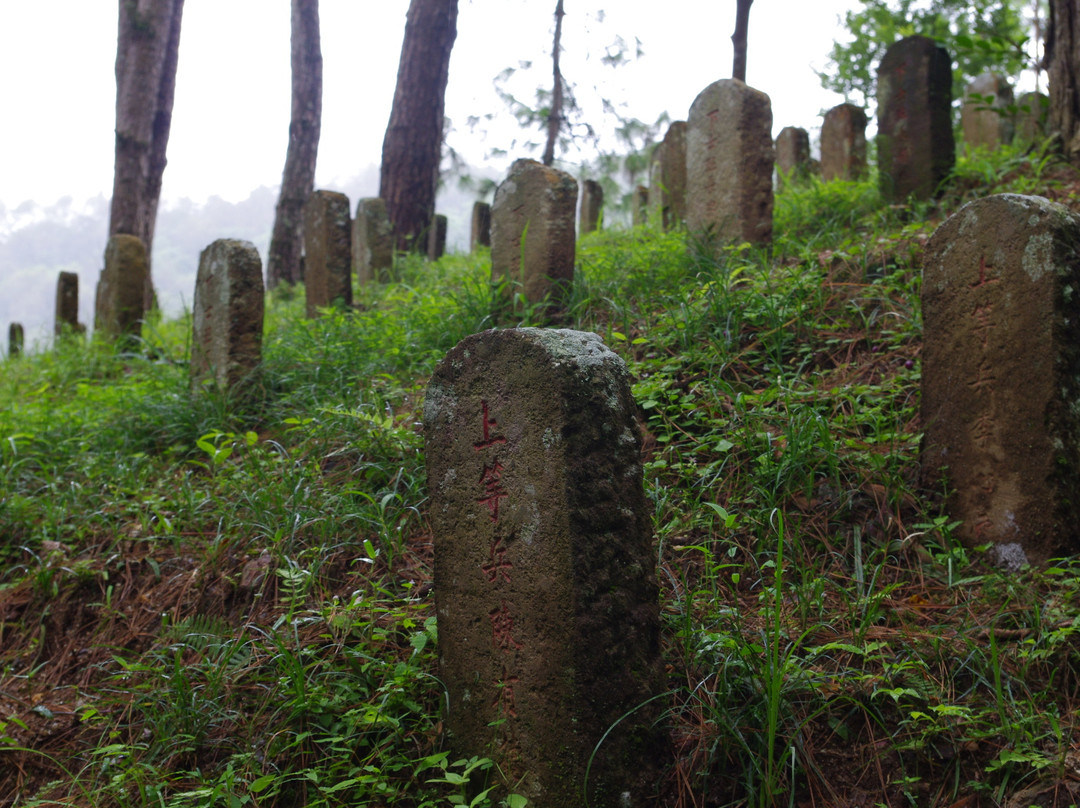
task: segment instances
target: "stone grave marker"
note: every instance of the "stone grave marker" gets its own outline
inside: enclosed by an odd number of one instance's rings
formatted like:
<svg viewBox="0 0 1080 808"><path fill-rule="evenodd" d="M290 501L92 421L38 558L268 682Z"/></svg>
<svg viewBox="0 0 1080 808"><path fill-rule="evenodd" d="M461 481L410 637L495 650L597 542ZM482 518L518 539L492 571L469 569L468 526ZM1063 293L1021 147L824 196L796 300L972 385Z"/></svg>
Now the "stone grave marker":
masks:
<svg viewBox="0 0 1080 808"><path fill-rule="evenodd" d="M137 236L126 234L118 234L109 238L105 253L105 266L101 273L96 293L96 308L95 321L96 329L109 338L134 338L139 336L144 315L145 292L149 270L145 246Z"/></svg>
<svg viewBox="0 0 1080 808"><path fill-rule="evenodd" d="M867 148L865 132L868 121L865 111L860 107L845 103L831 108L825 115L821 132L821 164L822 178L827 181L836 179L850 181L862 179L866 175L867 163Z"/></svg>
<svg viewBox="0 0 1080 808"><path fill-rule="evenodd" d="M432 217L428 233L428 245L427 254L429 260L434 261L442 257L445 253L447 234L448 221L446 216L441 214L437 214Z"/></svg>
<svg viewBox="0 0 1080 808"><path fill-rule="evenodd" d="M581 235L595 231L599 228L604 196L602 185L595 180L588 179L583 182L579 231Z"/></svg>
<svg viewBox="0 0 1080 808"><path fill-rule="evenodd" d="M635 227L644 226L647 222L649 195L649 189L643 185L638 185L635 189L632 202L632 225Z"/></svg>
<svg viewBox="0 0 1080 808"><path fill-rule="evenodd" d="M261 260L255 246L245 240L219 239L203 250L200 256L193 303L193 329L190 370L191 386L196 389L207 383L212 383L222 390L237 392L252 381L252 375L261 360L264 312L264 289Z"/></svg>
<svg viewBox="0 0 1080 808"><path fill-rule="evenodd" d="M334 306L349 307L352 303L351 265L352 259L350 210L348 197L344 194L330 191L317 190L310 195L304 207L304 245L305 251L304 272L306 299L306 314L310 319L318 316L318 309Z"/></svg>
<svg viewBox="0 0 1080 808"><path fill-rule="evenodd" d="M475 252L478 247L491 247L491 206L487 203L480 201L476 201L473 206L470 233L470 252Z"/></svg>
<svg viewBox="0 0 1080 808"><path fill-rule="evenodd" d="M1005 78L991 73L984 73L973 80L966 88L964 101L961 111L961 127L965 144L970 148L983 147L991 150L1011 142L1014 134L1014 118L1007 108L1013 104L1013 91Z"/></svg>
<svg viewBox="0 0 1080 808"><path fill-rule="evenodd" d="M808 174L811 160L809 134L805 129L789 126L782 129L776 140L776 166L780 188L787 180L794 180L804 177Z"/></svg>
<svg viewBox="0 0 1080 808"><path fill-rule="evenodd" d="M922 300L924 327L921 415L924 437L921 458L921 483L929 491L950 491L946 504L951 519L962 520L956 534L969 546L993 542L1000 560L1011 561L1025 556L1033 561L1080 550L1076 526L1080 521L1080 392L1080 216L1041 197L1007 194L987 197L964 206L939 227L928 243L924 257Z"/></svg>
<svg viewBox="0 0 1080 808"><path fill-rule="evenodd" d="M394 248L391 225L385 201L378 197L360 199L357 204L356 215L352 225L352 267L359 283L368 283L373 281L388 282L392 274Z"/></svg>
<svg viewBox="0 0 1080 808"><path fill-rule="evenodd" d="M773 222L773 170L775 153L771 134L772 116L769 96L735 79L725 79L712 83L698 95L690 109L686 138L687 190L687 228L696 232L710 231L721 243L734 241L767 244L771 242Z"/></svg>
<svg viewBox="0 0 1080 808"><path fill-rule="evenodd" d="M949 53L928 37L912 36L898 41L889 47L879 66L877 91L879 128L877 139L880 185L883 196L890 201L901 201L913 196L918 199L930 199L955 164L955 145L952 123L952 68Z"/></svg>
<svg viewBox="0 0 1080 808"><path fill-rule="evenodd" d="M650 724L657 713L645 702L660 688L658 597L648 504L643 491L640 443L625 364L593 334L561 329L524 328L487 331L464 339L439 364L429 384L423 412L434 541L434 586L438 626L440 679L447 688L446 726L454 756L491 756L509 782L533 804L556 808L581 807L590 758L586 797L596 806L654 805L656 736Z"/></svg>
<svg viewBox="0 0 1080 808"><path fill-rule="evenodd" d="M520 291L528 303L536 304L548 299L549 316L558 316L573 281L576 239L575 222L578 185L572 175L530 159L519 159L512 164L507 177L497 188L492 208L492 275L496 283L508 278L514 288L507 290L512 294Z"/></svg>
<svg viewBox="0 0 1080 808"><path fill-rule="evenodd" d="M658 191L657 207L660 222L666 231L684 226L686 216L686 189L687 185L686 142L687 123L683 121L675 121L669 127L659 151L659 170L658 185L653 185Z"/></svg>
<svg viewBox="0 0 1080 808"><path fill-rule="evenodd" d="M9 324L8 343L8 352L9 358L15 358L22 355L24 346L24 329L21 323L13 322Z"/></svg>
<svg viewBox="0 0 1080 808"><path fill-rule="evenodd" d="M78 321L79 277L77 273L61 271L58 275L55 306L54 329L54 334L59 337L67 333L80 333L84 330Z"/></svg>
<svg viewBox="0 0 1080 808"><path fill-rule="evenodd" d="M1038 144L1047 137L1047 122L1049 106L1049 99L1045 94L1037 92L1028 92L1020 96L1017 103L1018 110L1016 118L1015 139L1023 144Z"/></svg>

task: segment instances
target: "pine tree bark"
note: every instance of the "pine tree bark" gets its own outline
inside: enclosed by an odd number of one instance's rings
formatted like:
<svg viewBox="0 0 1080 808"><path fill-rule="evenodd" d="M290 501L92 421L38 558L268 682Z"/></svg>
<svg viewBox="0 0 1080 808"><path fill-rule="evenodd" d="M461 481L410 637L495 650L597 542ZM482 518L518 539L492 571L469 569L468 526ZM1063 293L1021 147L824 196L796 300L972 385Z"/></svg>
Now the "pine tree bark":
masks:
<svg viewBox="0 0 1080 808"><path fill-rule="evenodd" d="M1049 117L1050 131L1059 135L1062 148L1066 156L1073 165L1080 166L1080 11L1077 6L1077 0L1051 0L1049 24L1044 58L1048 67Z"/></svg>
<svg viewBox="0 0 1080 808"><path fill-rule="evenodd" d="M184 0L119 0L117 55L115 69L117 87L114 182L110 211L109 235L130 234L142 239L149 257L151 251L172 115L181 24ZM144 298L146 309L153 303L153 286L148 272Z"/></svg>
<svg viewBox="0 0 1080 808"><path fill-rule="evenodd" d="M555 28L552 54L553 60L553 87L551 103L547 124L547 138L542 158L542 163L547 166L552 166L554 159L555 146L563 123L563 79L560 67L561 33L564 10L563 0L557 0L555 12Z"/></svg>
<svg viewBox="0 0 1080 808"><path fill-rule="evenodd" d="M392 109L383 145L379 195L384 199L393 228L396 250L426 251L427 233L434 210L444 126L444 101L451 51L456 35L458 0L410 0Z"/></svg>
<svg viewBox="0 0 1080 808"><path fill-rule="evenodd" d="M748 21L750 9L753 0L737 0L736 19L736 26L732 38L734 50L733 69L733 78L746 82L747 44Z"/></svg>
<svg viewBox="0 0 1080 808"><path fill-rule="evenodd" d="M292 99L288 146L267 261L267 284L272 288L281 282L294 284L302 280L301 259L303 208L313 189L321 129L322 63L318 0L291 0L291 43Z"/></svg>

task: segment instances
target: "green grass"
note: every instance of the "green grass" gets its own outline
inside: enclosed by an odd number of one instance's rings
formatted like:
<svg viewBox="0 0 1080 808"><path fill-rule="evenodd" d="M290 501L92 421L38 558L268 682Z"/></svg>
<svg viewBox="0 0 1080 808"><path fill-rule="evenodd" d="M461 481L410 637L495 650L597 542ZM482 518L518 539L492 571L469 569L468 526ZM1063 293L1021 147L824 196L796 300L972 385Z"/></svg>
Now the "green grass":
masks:
<svg viewBox="0 0 1080 808"><path fill-rule="evenodd" d="M177 808L185 806L523 805L489 759L449 760L443 741L420 414L427 377L447 350L468 334L498 325L533 324L539 310L509 306L484 254L400 262L397 283L357 289L355 311L304 320L302 294L282 288L269 301L263 365L245 400L188 389L189 320L154 322L130 354L69 338L58 349L6 362L0 383L0 805ZM581 241L567 325L597 333L628 362L646 440L646 489L653 513L668 685L663 722L671 745L655 800L661 806L834 805L866 799L881 805L1003 804L1017 795L1042 806L1075 803L1080 571L1071 560L1009 576L990 567L981 549L960 547L936 492L917 488L921 254L934 226L966 200L990 191L1040 192L1068 200L1074 178L1038 151L964 155L941 203L883 207L873 183L792 182L776 199L776 242L770 251L643 229L594 233Z"/></svg>

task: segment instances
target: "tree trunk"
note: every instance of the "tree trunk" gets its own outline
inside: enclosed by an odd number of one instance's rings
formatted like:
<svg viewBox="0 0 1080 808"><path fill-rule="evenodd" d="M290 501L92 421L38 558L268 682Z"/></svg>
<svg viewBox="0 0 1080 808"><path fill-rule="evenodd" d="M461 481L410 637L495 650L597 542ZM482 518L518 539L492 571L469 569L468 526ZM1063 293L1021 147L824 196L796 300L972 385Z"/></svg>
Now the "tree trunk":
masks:
<svg viewBox="0 0 1080 808"><path fill-rule="evenodd" d="M747 34L749 13L753 0L737 0L736 19L736 25L732 38L734 49L733 72L733 78L746 82Z"/></svg>
<svg viewBox="0 0 1080 808"><path fill-rule="evenodd" d="M406 23L393 105L383 145L379 195L385 200L397 249L426 251L427 233L434 210L444 126L444 100L451 51L456 35L458 0L411 0Z"/></svg>
<svg viewBox="0 0 1080 808"><path fill-rule="evenodd" d="M291 46L292 100L288 147L267 261L267 284L272 288L280 282L294 284L302 280L301 261L303 206L313 189L321 127L322 68L318 0L291 0Z"/></svg>
<svg viewBox="0 0 1080 808"><path fill-rule="evenodd" d="M1048 77L1050 106L1049 113L1050 131L1060 135L1063 151L1072 164L1080 167L1080 14L1077 7L1077 0L1050 0L1050 16L1045 53Z"/></svg>
<svg viewBox="0 0 1080 808"><path fill-rule="evenodd" d="M542 158L543 165L552 166L554 159L554 153L558 135L563 123L563 79L560 68L561 33L562 21L564 15L563 6L563 0L557 0L555 12L555 28L552 54L553 58L553 87L551 105L547 123L547 139Z"/></svg>
<svg viewBox="0 0 1080 808"><path fill-rule="evenodd" d="M117 87L114 182L110 211L109 235L130 234L141 238L150 256L171 124L183 4L184 0L119 0L118 44L115 71ZM153 301L153 287L148 273L144 303L148 309Z"/></svg>

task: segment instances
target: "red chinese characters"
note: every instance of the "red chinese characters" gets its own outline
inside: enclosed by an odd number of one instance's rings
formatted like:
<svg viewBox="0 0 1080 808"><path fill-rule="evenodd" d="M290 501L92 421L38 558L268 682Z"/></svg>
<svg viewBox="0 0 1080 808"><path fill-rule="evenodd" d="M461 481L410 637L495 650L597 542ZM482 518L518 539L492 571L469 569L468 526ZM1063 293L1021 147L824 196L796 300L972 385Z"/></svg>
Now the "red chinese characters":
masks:
<svg viewBox="0 0 1080 808"><path fill-rule="evenodd" d="M508 444L506 437L499 433L498 422L491 412L487 400L482 400L481 405L482 413L480 439L473 444L475 451L485 453L478 482L480 488L476 503L486 509L490 522L494 524L496 532L490 543L487 561L480 565L480 571L487 583L501 590L512 583L513 564L507 556L507 546L500 532L500 502L509 496L502 478L506 469L497 454L498 449ZM514 655L524 647L515 636L515 617L509 603L502 598L499 605L488 613L491 624L493 649L502 654ZM490 704L499 714L517 718L516 687L520 680L514 669L512 657L501 665L501 672L492 683L494 695Z"/></svg>

